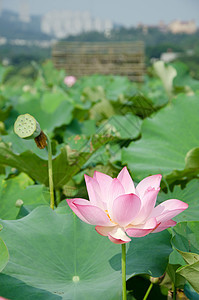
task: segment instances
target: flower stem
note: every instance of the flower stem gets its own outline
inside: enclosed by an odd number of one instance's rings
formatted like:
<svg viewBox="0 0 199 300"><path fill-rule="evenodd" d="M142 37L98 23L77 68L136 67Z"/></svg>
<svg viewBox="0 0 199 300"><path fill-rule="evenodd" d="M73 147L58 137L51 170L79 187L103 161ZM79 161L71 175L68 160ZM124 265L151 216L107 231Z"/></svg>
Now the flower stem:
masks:
<svg viewBox="0 0 199 300"><path fill-rule="evenodd" d="M123 294L123 298L121 299L126 300L127 300L126 287L126 244L124 244L126 243L122 244L122 282Z"/></svg>
<svg viewBox="0 0 199 300"><path fill-rule="evenodd" d="M143 299L144 300L146 300L147 299L150 292L153 286L153 283L151 283L148 289L147 290L147 291Z"/></svg>
<svg viewBox="0 0 199 300"><path fill-rule="evenodd" d="M173 296L173 300L176 300L176 293L177 291L174 283L172 283Z"/></svg>
<svg viewBox="0 0 199 300"><path fill-rule="evenodd" d="M53 179L52 162L52 152L51 143L50 139L46 133L48 145L48 165L49 181L50 197L50 206L54 211L54 202L55 204L54 196L54 192Z"/></svg>

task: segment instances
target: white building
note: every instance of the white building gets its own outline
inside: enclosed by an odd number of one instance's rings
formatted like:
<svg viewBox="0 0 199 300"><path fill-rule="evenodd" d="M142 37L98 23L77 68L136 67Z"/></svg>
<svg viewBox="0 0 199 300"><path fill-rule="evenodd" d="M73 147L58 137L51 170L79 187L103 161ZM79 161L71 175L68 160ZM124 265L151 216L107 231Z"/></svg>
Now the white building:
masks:
<svg viewBox="0 0 199 300"><path fill-rule="evenodd" d="M112 21L106 20L102 20L98 18L92 18L89 12L85 12L71 11L65 10L67 11L54 11L46 13L42 18L41 25L41 31L46 34L53 35L57 38L64 38L70 35L75 35L79 34L83 32L94 31L103 32L106 34L112 30L113 26Z"/></svg>
<svg viewBox="0 0 199 300"><path fill-rule="evenodd" d="M176 34L181 33L192 34L196 32L197 31L197 27L195 21L191 20L192 21L182 21L176 20L172 22L168 25L168 29L173 33Z"/></svg>
<svg viewBox="0 0 199 300"><path fill-rule="evenodd" d="M180 53L170 52L164 52L166 53L162 53L160 57L160 60L165 62L168 63L173 61L179 57L180 55Z"/></svg>

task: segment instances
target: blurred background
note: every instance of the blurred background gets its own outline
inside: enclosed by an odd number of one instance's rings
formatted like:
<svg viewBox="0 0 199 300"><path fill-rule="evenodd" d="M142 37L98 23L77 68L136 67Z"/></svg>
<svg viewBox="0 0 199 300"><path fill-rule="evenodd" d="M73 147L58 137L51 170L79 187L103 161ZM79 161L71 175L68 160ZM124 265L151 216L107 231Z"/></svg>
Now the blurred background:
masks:
<svg viewBox="0 0 199 300"><path fill-rule="evenodd" d="M142 0L123 0L122 2L111 0L102 0L98 3L91 0L77 0L69 1L59 0L55 1L49 0L0 0L0 60L3 65L14 65L20 69L28 65L32 60L41 62L51 57L52 51L52 47L58 40L73 41L101 42L132 41L143 41L145 45L145 61L147 66L155 59L160 58L166 62L170 62L179 59L187 64L191 71L193 77L199 78L199 72L196 65L199 61L199 2L196 0L170 0L166 1L152 0L148 1Z"/></svg>

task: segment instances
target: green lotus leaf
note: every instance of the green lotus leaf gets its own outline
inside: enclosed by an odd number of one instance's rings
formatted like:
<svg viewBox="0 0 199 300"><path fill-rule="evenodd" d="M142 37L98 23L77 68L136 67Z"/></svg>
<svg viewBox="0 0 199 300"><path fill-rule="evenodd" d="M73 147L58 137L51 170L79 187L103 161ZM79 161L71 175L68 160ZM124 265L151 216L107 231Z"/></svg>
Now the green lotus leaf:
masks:
<svg viewBox="0 0 199 300"><path fill-rule="evenodd" d="M59 214L46 207L39 207L22 219L15 221L1 221L5 229L0 233L4 238L10 253L10 260L4 272L0 276L0 287L1 295L10 299L25 299L27 296L27 290L37 298L37 292L44 293L41 299L48 299L44 292L48 293L52 299L104 299L119 300L121 296L121 276L120 272L115 272L111 267L109 261L111 257L120 251L120 247L112 243L107 239L100 236L96 233L93 226L83 223L72 214ZM14 289L15 285L19 289ZM26 293L24 292L25 287Z"/></svg>
<svg viewBox="0 0 199 300"><path fill-rule="evenodd" d="M192 149L187 153L187 154L185 158L185 169L199 169L199 148L197 147Z"/></svg>
<svg viewBox="0 0 199 300"><path fill-rule="evenodd" d="M134 139L138 137L140 133L142 120L138 117L132 114L132 113L128 113L125 115L115 115L110 118L110 119L100 126L99 131L108 134L118 137L120 139Z"/></svg>
<svg viewBox="0 0 199 300"><path fill-rule="evenodd" d="M199 254L199 231L198 233L199 225L199 221L190 221L188 222L181 222L176 225L173 229L174 236L172 240L172 243L176 249L181 251L184 252Z"/></svg>
<svg viewBox="0 0 199 300"><path fill-rule="evenodd" d="M53 172L54 184L55 188L60 188L70 180L73 176L77 174L88 160L98 149L109 141L110 141L110 136L106 136L94 135L90 139L86 139L84 143L76 146L79 151L74 150L67 146L63 146L60 150L59 154L53 158ZM26 151L19 154L15 154L10 147L10 146L4 143L0 143L0 166L8 165L17 169L20 171L25 173L35 180L48 186L48 162L46 159L42 159L31 151ZM74 142L78 143L78 140L74 141ZM30 147L31 143L27 146ZM14 148L15 152L16 150L15 146ZM45 154L43 157L47 156ZM25 147L25 144L22 145Z"/></svg>
<svg viewBox="0 0 199 300"><path fill-rule="evenodd" d="M186 279L175 271L182 265L176 264L168 264L167 268L167 272L171 280L175 285L175 287L182 288L183 288L186 282Z"/></svg>
<svg viewBox="0 0 199 300"><path fill-rule="evenodd" d="M42 103L40 94L34 96L32 95L28 101L22 101L17 103L16 105L16 109L19 114L23 114L28 113L34 117L40 125L41 128L44 132L45 130L49 132L53 131L56 127L59 127L70 123L72 119L72 112L74 108L74 106L68 101L60 101L60 102L59 106L55 106L52 102L52 95L49 99L49 104L47 100L48 93L44 98ZM56 95L55 94L54 99L56 99ZM48 109L45 108L49 105Z"/></svg>
<svg viewBox="0 0 199 300"><path fill-rule="evenodd" d="M48 205L47 199L51 197L49 195L45 187L41 185L33 185L32 186L33 182L26 174L22 173L16 177L6 180L1 175L0 182L0 217L3 219L16 219L20 209L20 205L32 205L35 207L39 205ZM16 204L19 203L19 205Z"/></svg>
<svg viewBox="0 0 199 300"><path fill-rule="evenodd" d="M5 267L7 264L9 259L9 255L8 250L3 240L0 237L0 272L2 272L2 271Z"/></svg>
<svg viewBox="0 0 199 300"><path fill-rule="evenodd" d="M189 204L189 205L188 209L187 209L175 217L174 220L178 222L185 221L198 221L199 219L199 192L198 194L199 188L199 180L197 179L193 179L187 184L185 188L182 189L180 186L174 186L173 191L168 191L170 192L166 193L161 192L158 196L158 203L160 203L166 200L171 199L178 199L185 202Z"/></svg>
<svg viewBox="0 0 199 300"><path fill-rule="evenodd" d="M174 236L172 242L173 245L177 250L183 258L186 263L186 264L179 268L178 267L177 273L184 277L191 285L195 290L195 291L199 293L198 279L199 273L199 223L198 221L190 222L192 221L188 222L182 222L176 225L174 229L173 228Z"/></svg>
<svg viewBox="0 0 199 300"><path fill-rule="evenodd" d="M186 175L191 175L188 168L188 174L186 174L185 163L185 158L188 152L192 149L198 147L199 138L198 123L198 114L199 106L198 95L190 97L183 95L179 95L173 102L160 110L151 118L143 121L142 132L142 138L135 142L130 143L128 147L123 149L122 154L122 158L123 164L127 164L130 169L136 178L140 180L146 176L159 173L168 177L171 182Z"/></svg>
<svg viewBox="0 0 199 300"><path fill-rule="evenodd" d="M18 300L25 299L29 293L31 297L39 295L39 299L94 299L117 300L121 299L121 247L110 242L108 239L97 234L93 226L84 223L69 211L68 206L62 205L57 213L46 207L38 207L27 216L19 220L11 221L1 221L4 229L0 234L5 241L10 252L10 260L0 277L0 289L2 296L12 299ZM147 273L156 276L162 275L165 271L169 255L172 250L170 243L170 235L166 230L164 232L153 234L143 238L133 239L128 248L127 255L127 276L130 277L135 274L142 273Z"/></svg>
<svg viewBox="0 0 199 300"><path fill-rule="evenodd" d="M188 282L185 284L184 291L185 295L189 298L187 299L198 300L199 300L199 294L194 291L194 290Z"/></svg>
<svg viewBox="0 0 199 300"><path fill-rule="evenodd" d="M153 277L158 277L162 276L166 269L168 263L170 252L171 254L172 250L170 242L171 236L167 230L159 233L154 234L150 234L144 237L140 238L132 238L132 242L131 242L127 251L127 269L126 271L127 275L127 279L134 275L143 274L148 274ZM120 269L119 261L121 260L117 258L121 255L117 255L111 259L111 263L112 267L116 270Z"/></svg>
<svg viewBox="0 0 199 300"><path fill-rule="evenodd" d="M199 292L198 280L199 272L199 261L195 263L190 265L187 265L178 269L177 272L179 274L185 278L191 285L195 290L198 294Z"/></svg>

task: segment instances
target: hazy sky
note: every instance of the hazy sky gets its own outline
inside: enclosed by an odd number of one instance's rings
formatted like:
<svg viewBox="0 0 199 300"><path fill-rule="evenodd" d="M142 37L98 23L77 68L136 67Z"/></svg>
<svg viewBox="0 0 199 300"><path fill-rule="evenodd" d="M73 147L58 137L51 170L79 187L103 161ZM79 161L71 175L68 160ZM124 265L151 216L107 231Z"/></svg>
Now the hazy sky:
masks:
<svg viewBox="0 0 199 300"><path fill-rule="evenodd" d="M147 24L157 24L161 19L167 23L175 19L185 20L195 20L199 27L199 0L69 0L0 0L1 6L5 9L10 9L15 11L19 11L20 3L24 2L28 2L31 15L32 14L43 14L48 11L55 10L66 10L85 11L89 11L93 16L102 18L103 19L109 19L114 22L128 26L135 25L140 22Z"/></svg>

